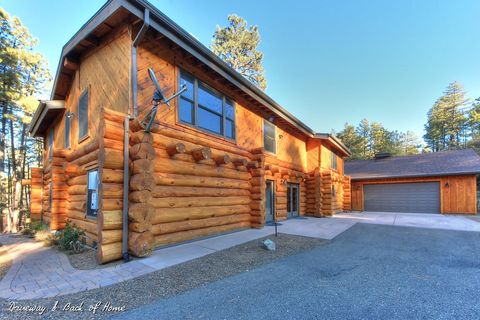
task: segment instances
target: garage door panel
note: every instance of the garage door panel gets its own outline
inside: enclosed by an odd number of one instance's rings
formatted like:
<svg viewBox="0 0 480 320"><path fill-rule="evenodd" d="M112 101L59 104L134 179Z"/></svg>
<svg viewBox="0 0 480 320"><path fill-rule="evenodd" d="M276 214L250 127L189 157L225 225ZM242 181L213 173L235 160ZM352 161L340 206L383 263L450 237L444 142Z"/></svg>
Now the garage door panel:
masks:
<svg viewBox="0 0 480 320"><path fill-rule="evenodd" d="M440 213L440 187L438 182L430 182L428 183L412 183L390 184L386 184L364 185L364 202L366 211L404 212L425 213Z"/></svg>

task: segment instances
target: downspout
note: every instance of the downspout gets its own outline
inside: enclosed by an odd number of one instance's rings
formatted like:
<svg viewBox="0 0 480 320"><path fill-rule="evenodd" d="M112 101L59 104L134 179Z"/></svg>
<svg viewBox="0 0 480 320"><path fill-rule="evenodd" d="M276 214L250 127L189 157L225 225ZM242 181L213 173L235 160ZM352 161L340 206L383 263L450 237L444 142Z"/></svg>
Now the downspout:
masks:
<svg viewBox="0 0 480 320"><path fill-rule="evenodd" d="M123 182L123 199L122 222L122 255L124 262L128 262L130 259L128 249L128 210L129 204L128 200L129 196L129 134L130 108L129 113L125 118L124 123L124 164L123 169L124 173ZM138 117L137 94L137 47L150 25L150 11L145 8L144 15L144 22L139 32L133 41L132 46L131 57L132 61L131 78L133 112L133 118Z"/></svg>
<svg viewBox="0 0 480 320"><path fill-rule="evenodd" d="M128 249L128 209L129 205L128 201L129 195L129 127L130 115L126 115L124 122L124 164L123 169L124 173L123 182L123 199L122 222L122 255L124 262L128 262L130 259Z"/></svg>

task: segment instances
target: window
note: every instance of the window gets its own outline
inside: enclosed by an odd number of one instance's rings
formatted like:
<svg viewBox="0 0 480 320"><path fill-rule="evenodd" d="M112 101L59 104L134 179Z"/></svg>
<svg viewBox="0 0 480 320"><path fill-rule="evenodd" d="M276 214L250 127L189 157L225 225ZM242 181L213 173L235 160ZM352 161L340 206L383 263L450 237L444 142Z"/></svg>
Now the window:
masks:
<svg viewBox="0 0 480 320"><path fill-rule="evenodd" d="M70 148L70 129L71 123L70 121L73 115L74 114L68 111L67 112L65 116L65 133L64 148Z"/></svg>
<svg viewBox="0 0 480 320"><path fill-rule="evenodd" d="M52 161L53 157L53 148L54 134L54 130L55 129L51 128L48 134L48 160L51 161Z"/></svg>
<svg viewBox="0 0 480 320"><path fill-rule="evenodd" d="M265 150L272 153L276 153L276 145L275 130L275 126L269 122L265 120L264 121L264 146Z"/></svg>
<svg viewBox="0 0 480 320"><path fill-rule="evenodd" d="M331 157L331 169L337 170L337 157L335 153L332 152L330 153Z"/></svg>
<svg viewBox="0 0 480 320"><path fill-rule="evenodd" d="M187 87L187 91L182 94L179 99L178 117L181 122L193 125L204 130L220 135L230 139L235 139L235 115L234 104L230 99L207 86L207 85L182 70L180 76L180 83L185 83Z"/></svg>
<svg viewBox="0 0 480 320"><path fill-rule="evenodd" d="M81 95L79 99L78 108L78 128L79 130L78 134L78 139L80 140L84 138L88 135L88 98L89 94L87 88Z"/></svg>
<svg viewBox="0 0 480 320"><path fill-rule="evenodd" d="M87 191L87 216L94 217L98 216L97 215L99 205L98 192L99 183L98 170L93 170L88 172L87 181L88 190Z"/></svg>

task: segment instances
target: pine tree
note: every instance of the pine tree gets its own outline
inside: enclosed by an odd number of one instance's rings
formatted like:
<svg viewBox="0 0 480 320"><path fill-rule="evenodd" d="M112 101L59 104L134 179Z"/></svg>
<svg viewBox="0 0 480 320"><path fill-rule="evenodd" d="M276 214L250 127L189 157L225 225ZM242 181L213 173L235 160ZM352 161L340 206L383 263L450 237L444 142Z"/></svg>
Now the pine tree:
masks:
<svg viewBox="0 0 480 320"><path fill-rule="evenodd" d="M445 150L464 148L468 137L468 123L465 110L467 106L468 100L466 93L461 84L457 82L453 82L448 86L443 95L439 98L428 112L427 115L428 120L425 126L425 132L424 139L433 152Z"/></svg>
<svg viewBox="0 0 480 320"><path fill-rule="evenodd" d="M352 159L362 159L363 145L363 139L357 133L354 126L345 122L344 129L337 134L337 137L349 148L352 153Z"/></svg>
<svg viewBox="0 0 480 320"><path fill-rule="evenodd" d="M51 79L44 56L34 51L37 41L16 16L12 18L0 7L0 115L1 119L0 126L0 173L2 177L0 194L2 215L6 208L9 231L16 231L23 214L27 212L26 192L20 181L27 177L30 165L33 161L40 162L41 152L41 141L28 137L27 128L38 102L34 96L44 93Z"/></svg>
<svg viewBox="0 0 480 320"><path fill-rule="evenodd" d="M360 140L361 150L361 158L363 159L367 159L371 157L370 142L370 130L371 132L369 121L366 119L362 119L356 129L357 134L360 136L361 142Z"/></svg>
<svg viewBox="0 0 480 320"><path fill-rule="evenodd" d="M402 137L402 143L401 141L402 149L402 153L406 155L409 155L418 154L421 147L421 143L420 143L419 139L415 133L411 131L407 131Z"/></svg>
<svg viewBox="0 0 480 320"><path fill-rule="evenodd" d="M262 63L263 57L263 53L257 50L260 40L260 35L257 26L253 26L247 27L247 22L242 18L234 14L228 16L229 25L225 27L217 26L211 46L211 50L227 63L231 67L241 74L252 83L264 91L267 85L264 75L264 69Z"/></svg>

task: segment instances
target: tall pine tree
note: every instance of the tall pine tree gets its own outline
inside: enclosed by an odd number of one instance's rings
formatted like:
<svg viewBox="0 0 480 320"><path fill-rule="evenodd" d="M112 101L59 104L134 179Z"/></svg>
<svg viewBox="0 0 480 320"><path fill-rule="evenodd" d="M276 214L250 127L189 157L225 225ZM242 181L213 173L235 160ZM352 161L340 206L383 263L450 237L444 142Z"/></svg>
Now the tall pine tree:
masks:
<svg viewBox="0 0 480 320"><path fill-rule="evenodd" d="M468 123L466 115L468 100L466 93L462 85L458 82L454 82L449 84L444 93L434 104L427 114L427 123L424 128L426 132L424 136L425 141L433 152L445 150L457 149L466 147L466 143L468 138Z"/></svg>
<svg viewBox="0 0 480 320"><path fill-rule="evenodd" d="M231 67L241 74L252 83L263 90L266 89L267 83L264 74L264 70L262 62L263 58L263 53L257 50L260 42L260 34L257 26L253 26L247 27L247 22L242 18L233 14L228 16L229 25L225 27L217 26L211 46L212 51L216 54Z"/></svg>

